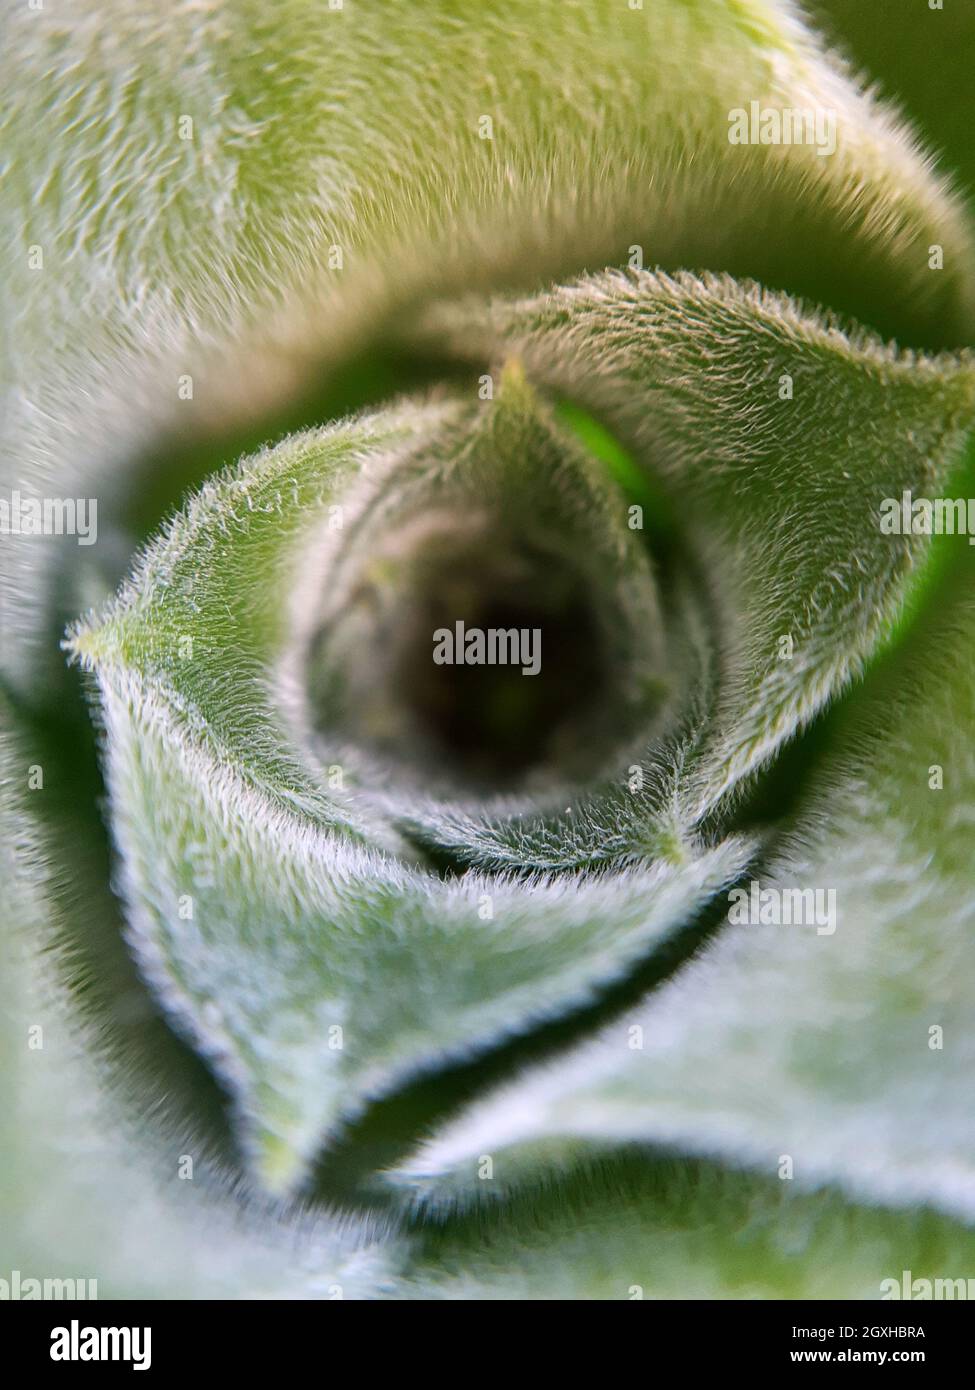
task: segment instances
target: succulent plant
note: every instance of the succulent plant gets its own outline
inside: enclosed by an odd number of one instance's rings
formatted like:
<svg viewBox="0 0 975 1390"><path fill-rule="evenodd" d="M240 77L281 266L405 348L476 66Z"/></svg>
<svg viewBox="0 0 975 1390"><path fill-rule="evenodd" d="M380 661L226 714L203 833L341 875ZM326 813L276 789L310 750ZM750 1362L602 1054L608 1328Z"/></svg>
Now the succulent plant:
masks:
<svg viewBox="0 0 975 1390"><path fill-rule="evenodd" d="M974 758L975 273L962 55L975 27L964 7L773 0L559 0L186 4L84 3L8 7L0 212L5 236L2 743L9 905L3 937L5 1203L0 1268L97 1279L101 1296L351 1298L881 1298L894 1282L975 1274Z"/></svg>

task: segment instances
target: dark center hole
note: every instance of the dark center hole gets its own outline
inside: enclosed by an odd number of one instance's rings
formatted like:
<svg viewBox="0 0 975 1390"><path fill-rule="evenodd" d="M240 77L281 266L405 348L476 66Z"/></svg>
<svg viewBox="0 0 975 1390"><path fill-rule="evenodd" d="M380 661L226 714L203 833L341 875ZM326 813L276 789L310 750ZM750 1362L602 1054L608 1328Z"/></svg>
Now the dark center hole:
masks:
<svg viewBox="0 0 975 1390"><path fill-rule="evenodd" d="M517 585L489 576L461 601L429 600L402 653L397 680L423 733L442 748L447 758L466 780L488 785L511 783L541 764L566 765L583 753L585 725L603 693L606 678L599 627L577 577L550 575L546 578L533 569L536 584L519 593Z"/></svg>

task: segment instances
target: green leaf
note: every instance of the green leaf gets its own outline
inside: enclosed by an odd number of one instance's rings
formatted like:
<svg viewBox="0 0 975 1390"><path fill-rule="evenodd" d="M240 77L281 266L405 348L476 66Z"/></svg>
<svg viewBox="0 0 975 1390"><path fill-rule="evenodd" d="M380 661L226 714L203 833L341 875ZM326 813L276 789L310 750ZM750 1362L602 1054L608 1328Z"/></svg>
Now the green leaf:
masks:
<svg viewBox="0 0 975 1390"><path fill-rule="evenodd" d="M597 793L594 806L553 833L549 820L496 818L482 829L463 816L438 815L416 823L433 842L456 853L476 848L481 863L551 856L554 837L566 862L593 857L630 822L634 839L664 807L668 823L693 833L710 817L722 822L749 778L854 678L896 629L922 575L930 537L881 532L883 500L939 495L952 473L975 408L975 369L966 355L926 358L896 349L751 284L718 277L610 272L531 298L445 305L430 316L429 332L477 361L515 353L532 379L585 405L611 427L648 478L666 486L682 521L682 539L708 592L711 668L698 674L699 690L687 701L681 735L653 750L644 770L649 793L634 797L623 782Z"/></svg>
<svg viewBox="0 0 975 1390"><path fill-rule="evenodd" d="M83 1281L80 1298L364 1298L393 1287L405 1262L408 1244L383 1221L325 1209L288 1208L253 1197L241 1206L238 1177L212 1142L186 1124L174 1097L167 1097L152 1115L134 1113L127 1085L106 1068L98 1022L80 1020L67 983L51 965L52 932L50 902L34 897L24 872L24 828L4 815L3 849L6 919L0 941L0 1117L4 1138L4 1180L0 1187L0 1266L8 1283L15 1269L26 1279L95 1281L98 1290ZM0 785L6 814L23 765L22 750L0 733ZM74 864L63 892L87 892ZM118 998L118 1008L132 1007L131 999Z"/></svg>
<svg viewBox="0 0 975 1390"><path fill-rule="evenodd" d="M512 507L511 470L516 464L526 502L512 513L592 529L592 553L605 561L604 585L611 586L612 553L627 594L648 578L632 537L605 529L615 493L593 462L549 434L556 427L526 387L510 380L499 398L479 409L442 404L381 415L295 438L209 485L147 553L135 578L98 624L77 629L70 646L97 675L112 818L134 950L155 994L232 1091L254 1171L275 1192L294 1187L324 1139L372 1097L416 1072L471 1053L590 998L743 871L755 838L734 835L713 846L689 836L664 859L636 864L610 876L549 877L527 864L527 876L476 874L440 877L383 818L382 797L369 789L369 763L348 765L350 788L332 792L313 738L287 715L294 670L303 670L289 613L313 612L323 598L313 579L320 548L335 562L327 519L337 497L347 506L338 562L322 572L329 588L353 559L373 565L376 533L401 520L420 479L422 498L476 497L486 507L493 473L501 472L500 496Z"/></svg>
<svg viewBox="0 0 975 1390"><path fill-rule="evenodd" d="M527 1181L543 1158L547 1170L577 1161L581 1149L639 1142L715 1156L773 1174L787 1158L799 1187L835 1183L862 1200L900 1205L926 1202L970 1220L975 1212L974 1128L971 1077L975 1046L970 1003L975 983L969 939L973 906L970 849L975 770L967 735L975 714L973 574L967 550L929 620L848 714L807 790L797 821L755 880L759 891L811 890L823 895L801 924L728 924L721 935L633 1013L616 1019L600 1036L479 1101L406 1161L390 1179L436 1205L475 1199L480 1155L493 1154L496 1190Z"/></svg>
<svg viewBox="0 0 975 1390"><path fill-rule="evenodd" d="M831 48L839 48L859 72L868 75L877 93L906 113L945 168L952 171L970 203L975 192L975 152L972 147L968 103L964 98L970 70L967 58L975 42L975 12L970 5L945 3L903 6L899 0L877 0L867 8L857 0L807 0L805 8Z"/></svg>
<svg viewBox="0 0 975 1390"><path fill-rule="evenodd" d="M531 1301L554 1300L878 1299L904 1296L906 1270L908 1295L933 1297L937 1279L944 1297L962 1296L975 1253L975 1235L928 1211L904 1213L852 1206L834 1191L800 1192L788 1181L730 1172L713 1163L630 1153L609 1161L585 1163L572 1176L552 1175L509 1198L425 1229L398 1296L427 1299Z"/></svg>
<svg viewBox="0 0 975 1390"><path fill-rule="evenodd" d="M206 441L232 424L258 430L269 411L361 343L384 341L436 294L534 284L640 258L646 267L717 269L826 304L906 343L937 348L970 340L975 315L971 234L960 204L896 118L862 91L788 6L768 0L658 0L635 11L616 0L518 0L493 17L475 0L325 10L309 0L282 0L271 16L254 3L175 13L167 24L117 1L72 11L18 9L9 15L2 133L8 166L0 215L11 266L3 286L8 330L2 369L10 406L2 449L5 482L98 496L106 536L146 487L135 462L165 432ZM52 679L45 621L80 558L12 538L7 551L10 635L3 669L23 690ZM729 114L754 102L762 109L834 113L838 148L826 158L813 143L731 145ZM944 270L929 270L930 246L944 248ZM185 377L195 383L192 401L176 394ZM483 116L491 118L493 139L481 139Z"/></svg>
<svg viewBox="0 0 975 1390"><path fill-rule="evenodd" d="M17 1032L0 1123L17 1192L2 1225L12 1265L74 1252L119 1292L389 1290L402 1247L370 1226L311 1222L308 1263L289 1261L286 1210L270 1202L237 1231L221 1204L239 1179L223 1153L200 1197L150 1167L155 1126L120 1141L121 1114L167 1114L193 1072L161 1023L143 1032L153 1004L111 967L122 957L74 677L60 666L56 635L84 607L111 591L147 525L289 413L316 426L209 483L146 554L121 601L74 634L76 655L94 672L129 943L170 1019L206 1057L235 1102L241 1134L258 1177L277 1192L293 1191L322 1143L373 1096L595 999L750 868L761 837L734 832L737 797L753 791L762 766L921 609L925 543L879 549L858 486L943 486L970 402L971 365L951 358L914 360L847 328L851 319L902 343L935 351L972 338L972 237L960 200L909 132L780 0L515 0L494 16L476 2L190 7L166 19L118 2L10 12L4 58L3 483L28 493L98 495L100 546L6 535L1 546L4 719L22 732L3 790L28 906L15 906L16 946L30 960L0 975L0 986L43 1005L97 1065L44 1058L52 1085L37 1083ZM464 526L484 487L529 519L547 507L546 540L560 527L604 619L619 611L625 697L575 743L590 760L516 799L445 791L449 767L429 762L438 787L418 786L413 768L382 769L395 711L358 663L355 625L335 623L307 691L307 627L378 539L380 569L367 591L401 612L394 523L459 478L449 514ZM525 292L594 268L644 262L673 274L710 267L738 281L613 276L555 292L561 316L523 332L521 304L439 319L437 348L508 368L503 457L489 467L494 416L447 394L325 430L355 351L373 365L382 346L410 352L430 301L456 292ZM837 147L730 145L729 114L754 102L837 115ZM126 1043L166 1035L177 1065L154 1074L100 1066L109 1030ZM651 546L621 534L622 502L587 451L645 499ZM780 355L797 359L812 388L793 415L771 401ZM752 1179L700 1184L705 1240ZM572 398L557 412L511 388L520 346L532 381ZM768 665L777 627L787 620L804 636L791 669ZM701 1288L744 1286L737 1270L700 1268ZM327 511L348 506L347 545L327 538ZM635 1230L647 1230L644 1198L618 1197ZM44 796L24 791L24 768L44 762ZM844 316L834 325L801 307L800 295ZM664 564L657 543L673 527L682 542ZM934 1237L935 1270L959 1248ZM519 481L518 441L539 472ZM631 792L627 760L642 764L644 789ZM158 1249L156 1269L137 1271L139 1249ZM673 1274L651 1270L646 1287L673 1288ZM507 691L485 712L505 726ZM331 784L333 762L351 773L345 791ZM929 269L932 243L944 250L944 270ZM860 1248L828 1240L854 1266Z"/></svg>

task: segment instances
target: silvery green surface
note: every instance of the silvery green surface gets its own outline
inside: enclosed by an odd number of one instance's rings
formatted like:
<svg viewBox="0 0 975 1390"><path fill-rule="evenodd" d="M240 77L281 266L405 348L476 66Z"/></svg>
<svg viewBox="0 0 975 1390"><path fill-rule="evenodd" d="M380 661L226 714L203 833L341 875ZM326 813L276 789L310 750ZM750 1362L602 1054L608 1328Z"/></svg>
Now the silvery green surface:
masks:
<svg viewBox="0 0 975 1390"><path fill-rule="evenodd" d="M103 1293L165 1297L876 1297L886 1277L971 1272L972 1168L972 552L963 538L882 535L877 517L884 497L971 494L975 265L955 116L940 126L926 59L904 83L905 112L869 91L815 26L842 42L846 5L737 0L570 3L322 5L141 6L6 7L3 138L3 494L98 498L98 538L2 535L3 823L11 908L3 933L2 1267L99 1278ZM307 685L319 614L366 574L394 615L409 613L411 575L389 538L506 513L578 568L616 644L628 700L593 727L600 763L492 797L317 728ZM755 102L835 111L836 150L728 143L728 111ZM727 922L730 887L835 889L836 931ZM443 379L341 396L351 366L387 351L451 364ZM287 433L269 423L300 393L335 404ZM678 552L665 585L652 551L663 529ZM942 15L905 18L923 48ZM857 20L850 50L866 66L875 58ZM627 525L634 501L647 512L647 543ZM356 641L339 626L333 650L355 661Z"/></svg>

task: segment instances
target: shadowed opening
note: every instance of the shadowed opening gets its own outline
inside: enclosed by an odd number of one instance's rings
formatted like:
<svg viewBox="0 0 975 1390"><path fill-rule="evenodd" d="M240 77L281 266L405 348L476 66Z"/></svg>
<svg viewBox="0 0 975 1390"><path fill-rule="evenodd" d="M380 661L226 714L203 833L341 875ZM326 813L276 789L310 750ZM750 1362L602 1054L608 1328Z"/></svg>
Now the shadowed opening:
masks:
<svg viewBox="0 0 975 1390"><path fill-rule="evenodd" d="M510 555L482 572L444 574L442 584L424 598L392 676L423 737L437 744L465 779L479 783L502 783L519 779L540 764L562 764L607 690L606 662L598 624L578 576L545 562L543 556Z"/></svg>
<svg viewBox="0 0 975 1390"><path fill-rule="evenodd" d="M628 664L612 621L616 612L603 603L591 578L565 549L498 523L485 527L483 514L423 531L374 556L355 581L345 602L338 599L311 647L309 686L318 731L355 744L408 778L475 790L509 790L540 775L561 779L592 775L626 722L619 676Z"/></svg>

